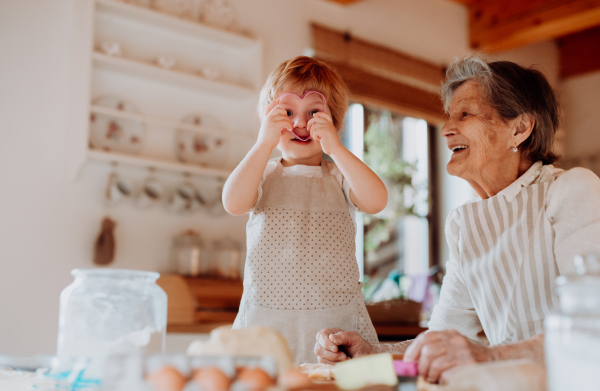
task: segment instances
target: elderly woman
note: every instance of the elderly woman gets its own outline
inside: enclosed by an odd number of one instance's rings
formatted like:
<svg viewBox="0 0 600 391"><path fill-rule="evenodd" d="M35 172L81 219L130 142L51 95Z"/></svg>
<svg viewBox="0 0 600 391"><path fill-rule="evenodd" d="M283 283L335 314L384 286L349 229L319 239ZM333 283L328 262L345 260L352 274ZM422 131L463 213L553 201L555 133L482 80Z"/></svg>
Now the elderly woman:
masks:
<svg viewBox="0 0 600 391"><path fill-rule="evenodd" d="M315 350L320 362L335 362L362 355L386 351L405 354L405 360L418 361L419 373L431 381L446 380L454 367L468 363L517 358L543 359L543 324L546 314L557 305L553 290L555 277L570 272L573 256L578 253L600 252L600 180L590 171L579 168L566 171L553 167L557 157L551 150L559 121L559 106L550 85L541 73L507 61L487 62L479 57L468 57L453 64L448 70L441 94L449 119L440 131L453 155L447 166L448 173L468 181L479 197L451 212L446 223L446 236L450 251L439 302L433 311L428 331L414 340L396 344L370 345L355 333L334 329L325 329L318 333ZM481 342L484 333L490 346Z"/></svg>

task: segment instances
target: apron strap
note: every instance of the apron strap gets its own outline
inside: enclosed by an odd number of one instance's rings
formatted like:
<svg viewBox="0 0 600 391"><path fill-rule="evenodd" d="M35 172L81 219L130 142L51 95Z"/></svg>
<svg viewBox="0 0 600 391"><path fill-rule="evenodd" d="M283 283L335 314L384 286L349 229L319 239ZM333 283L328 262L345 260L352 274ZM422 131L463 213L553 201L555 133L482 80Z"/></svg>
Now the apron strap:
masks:
<svg viewBox="0 0 600 391"><path fill-rule="evenodd" d="M321 168L323 177L330 175L330 171L329 167L327 163L329 163L324 159L322 159L321 164Z"/></svg>
<svg viewBox="0 0 600 391"><path fill-rule="evenodd" d="M282 161L282 157L278 157L277 160L276 167L274 173L279 175L281 176L283 172L283 167L281 161Z"/></svg>

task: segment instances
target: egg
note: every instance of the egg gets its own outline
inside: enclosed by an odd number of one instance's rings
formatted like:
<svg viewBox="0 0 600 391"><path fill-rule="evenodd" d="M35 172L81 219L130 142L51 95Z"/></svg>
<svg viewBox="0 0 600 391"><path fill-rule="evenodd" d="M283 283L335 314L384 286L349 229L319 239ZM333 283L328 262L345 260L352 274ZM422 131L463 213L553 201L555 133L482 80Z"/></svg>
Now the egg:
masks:
<svg viewBox="0 0 600 391"><path fill-rule="evenodd" d="M192 380L202 387L202 391L224 391L228 390L231 382L229 378L219 369L215 367L207 367L195 371Z"/></svg>
<svg viewBox="0 0 600 391"><path fill-rule="evenodd" d="M238 382L243 384L247 389L254 390L261 390L266 388L274 384L273 380L266 372L259 368L242 368L238 371L237 378Z"/></svg>
<svg viewBox="0 0 600 391"><path fill-rule="evenodd" d="M300 369L296 368L292 368L287 371L280 376L278 382L281 387L288 389L295 389L308 387L312 384L307 374L303 373Z"/></svg>
<svg viewBox="0 0 600 391"><path fill-rule="evenodd" d="M147 376L146 380L152 385L155 391L180 391L185 387L186 380L182 374L176 369L170 366L164 366L159 370Z"/></svg>

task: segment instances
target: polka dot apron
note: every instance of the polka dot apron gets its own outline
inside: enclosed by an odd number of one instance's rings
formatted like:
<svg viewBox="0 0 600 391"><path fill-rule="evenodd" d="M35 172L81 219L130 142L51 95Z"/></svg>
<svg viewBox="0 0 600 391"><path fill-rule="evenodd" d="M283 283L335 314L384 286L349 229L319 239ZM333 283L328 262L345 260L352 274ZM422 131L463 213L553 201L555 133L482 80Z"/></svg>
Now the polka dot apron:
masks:
<svg viewBox="0 0 600 391"><path fill-rule="evenodd" d="M322 164L323 178L315 178L284 176L280 160L274 172L265 179L263 186L263 194L247 224L247 246L248 250L244 278L244 291L240 306L233 328L238 329L259 325L273 328L281 333L287 340L297 364L318 362L313 350L317 332L324 328L333 327L356 331L371 343L378 343L377 336L364 305L358 267L355 255L355 225L349 211L346 199L339 183L330 173L326 164Z"/></svg>

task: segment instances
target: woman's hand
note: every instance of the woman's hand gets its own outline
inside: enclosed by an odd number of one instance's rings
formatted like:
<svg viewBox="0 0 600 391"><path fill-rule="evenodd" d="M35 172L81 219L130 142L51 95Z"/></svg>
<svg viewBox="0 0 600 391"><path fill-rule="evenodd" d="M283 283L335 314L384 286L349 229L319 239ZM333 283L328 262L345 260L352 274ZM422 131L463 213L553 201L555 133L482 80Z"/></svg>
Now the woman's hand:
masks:
<svg viewBox="0 0 600 391"><path fill-rule="evenodd" d="M307 129L310 133L311 138L321 144L321 148L326 154L331 155L333 150L343 146L338 133L333 124L331 116L324 112L318 112L313 115L313 117L307 124Z"/></svg>
<svg viewBox="0 0 600 391"><path fill-rule="evenodd" d="M418 370L419 374L429 381L433 383L437 382L446 383L452 372L451 370L458 366L473 364L480 362L490 361L494 359L490 348L472 342L455 330L449 330L437 332L433 331L420 334L408 348L405 353L404 358L405 361L418 361Z"/></svg>
<svg viewBox="0 0 600 391"><path fill-rule="evenodd" d="M292 122L287 115L287 111L280 107L275 107L279 104L279 100L275 100L266 107L265 116L262 120L257 142L258 145L267 147L271 150L276 148L283 132L293 128Z"/></svg>
<svg viewBox="0 0 600 391"><path fill-rule="evenodd" d="M338 328L327 328L320 331L316 337L317 341L315 345L314 351L318 358L318 363L334 364L352 358L373 353L373 346L362 338L356 331L344 331Z"/></svg>

